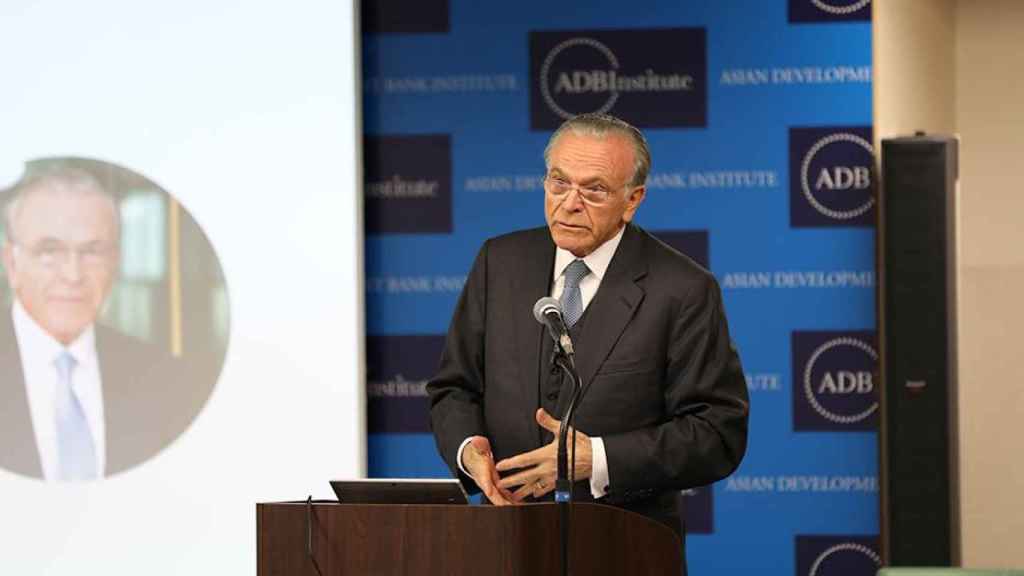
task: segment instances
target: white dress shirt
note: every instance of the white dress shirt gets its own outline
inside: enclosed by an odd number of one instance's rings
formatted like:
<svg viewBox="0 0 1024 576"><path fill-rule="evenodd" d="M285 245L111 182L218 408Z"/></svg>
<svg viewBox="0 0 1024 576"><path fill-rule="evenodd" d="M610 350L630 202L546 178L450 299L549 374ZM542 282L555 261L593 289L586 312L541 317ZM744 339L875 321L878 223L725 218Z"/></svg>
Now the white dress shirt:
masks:
<svg viewBox="0 0 1024 576"><path fill-rule="evenodd" d="M584 312L596 293L621 240L624 230L623 226L615 236L608 240L588 255L582 258L590 271L579 283L582 300L582 308ZM591 494L595 499L605 495L610 482L609 478L606 453L602 437L591 437L592 461L592 473L590 479ZM565 278L564 271L577 257L567 250L556 247L555 260L550 296L559 299L564 288ZM461 471L469 476L462 463L462 453L470 439L468 438L461 443L457 453L457 463Z"/></svg>
<svg viewBox="0 0 1024 576"><path fill-rule="evenodd" d="M38 452L44 480L57 481L59 459L55 403L58 374L54 360L66 349L32 319L16 298L12 310L12 316L24 376L27 398ZM95 453L97 475L103 477L105 468L105 428L102 391L94 328L90 327L66 348L75 360L75 366L71 374L72 388L82 405L92 436Z"/></svg>

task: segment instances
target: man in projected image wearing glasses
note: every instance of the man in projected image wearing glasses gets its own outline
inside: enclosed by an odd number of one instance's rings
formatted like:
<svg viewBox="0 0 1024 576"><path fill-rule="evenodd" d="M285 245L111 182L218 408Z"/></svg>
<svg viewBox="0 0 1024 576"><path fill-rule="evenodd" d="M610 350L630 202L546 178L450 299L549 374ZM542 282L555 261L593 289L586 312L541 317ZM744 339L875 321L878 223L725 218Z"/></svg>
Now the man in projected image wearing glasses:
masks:
<svg viewBox="0 0 1024 576"><path fill-rule="evenodd" d="M545 205L546 227L509 234L487 241L478 255L454 313L438 375L428 383L432 425L441 454L469 490L479 490L496 505L551 498L556 476L556 420L566 408L570 389L559 372L550 368L553 343L530 313L535 300L544 296L559 298L573 341L585 392L576 410L577 446L574 497L624 507L668 525L682 537L680 490L713 483L734 471L745 453L749 406L744 374L729 336L719 288L712 274L631 223L644 197L650 157L646 141L636 128L612 116L582 115L566 122L553 134L546 149Z"/></svg>
<svg viewBox="0 0 1024 576"><path fill-rule="evenodd" d="M117 202L89 172L57 164L26 176L14 187L4 212L6 237L1 257L14 299L11 310L0 319L0 369L4 375L0 390L0 468L53 481L89 481L127 468L151 456L174 438L176 408L166 379L174 377L178 363L154 347L95 324L118 273L120 222Z"/></svg>

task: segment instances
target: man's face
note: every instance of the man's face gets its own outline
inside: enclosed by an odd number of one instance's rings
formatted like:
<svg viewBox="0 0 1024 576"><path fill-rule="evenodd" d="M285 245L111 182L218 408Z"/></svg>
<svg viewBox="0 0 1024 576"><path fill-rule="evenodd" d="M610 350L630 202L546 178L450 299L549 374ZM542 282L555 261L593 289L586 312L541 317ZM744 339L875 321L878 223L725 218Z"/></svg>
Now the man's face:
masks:
<svg viewBox="0 0 1024 576"><path fill-rule="evenodd" d="M62 191L35 190L23 198L13 221L14 245L8 240L3 251L3 260L11 287L28 314L53 337L65 345L69 344L94 322L108 293L116 273L118 257L117 232L111 202L98 193L73 194Z"/></svg>
<svg viewBox="0 0 1024 576"><path fill-rule="evenodd" d="M632 178L634 170L634 153L632 144L627 137L611 133L601 138L566 132L559 137L549 153L548 180L555 178L581 187L608 190L607 199L599 205L585 201L577 188L559 197L552 194L550 186L546 186L545 203L545 216L555 244L578 257L584 257L615 235L625 223L631 221L644 196L644 187L630 189L629 194L625 194L626 184Z"/></svg>

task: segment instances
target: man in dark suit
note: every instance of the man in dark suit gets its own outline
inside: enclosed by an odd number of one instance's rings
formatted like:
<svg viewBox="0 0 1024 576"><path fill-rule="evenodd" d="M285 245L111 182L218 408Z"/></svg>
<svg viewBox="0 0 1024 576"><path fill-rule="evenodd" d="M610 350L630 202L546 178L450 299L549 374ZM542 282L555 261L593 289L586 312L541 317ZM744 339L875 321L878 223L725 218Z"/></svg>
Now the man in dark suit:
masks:
<svg viewBox="0 0 1024 576"><path fill-rule="evenodd" d="M56 481L90 480L129 469L152 456L176 438L195 414L180 387L181 363L162 350L94 323L118 272L120 226L117 202L90 173L58 164L27 175L14 188L5 212L6 241L1 256L14 297L13 308L0 319L0 467L22 475Z"/></svg>
<svg viewBox="0 0 1024 576"><path fill-rule="evenodd" d="M536 300L549 295L560 299L576 350L576 363L586 389L576 411L577 443L574 497L625 507L668 525L682 536L680 490L713 483L734 471L745 453L749 407L744 374L729 336L720 291L713 275L630 222L644 197L650 158L644 137L631 125L607 115L583 115L566 122L552 137L546 150L545 207L547 227L513 233L487 241L476 258L454 314L438 374L426 385L431 401L431 422L441 455L470 491L482 490L491 502L499 505L550 497L555 478L557 416L565 409L570 389L549 362L554 344L530 313Z"/></svg>

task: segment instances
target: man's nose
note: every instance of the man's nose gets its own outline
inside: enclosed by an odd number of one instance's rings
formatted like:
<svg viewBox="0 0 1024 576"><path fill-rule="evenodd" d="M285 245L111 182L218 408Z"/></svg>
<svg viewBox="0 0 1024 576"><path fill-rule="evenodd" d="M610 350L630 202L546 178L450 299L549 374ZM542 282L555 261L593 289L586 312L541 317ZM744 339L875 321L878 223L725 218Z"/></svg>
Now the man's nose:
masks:
<svg viewBox="0 0 1024 576"><path fill-rule="evenodd" d="M562 204L562 208L567 211L576 212L583 210L583 201L579 187L573 187L568 193Z"/></svg>
<svg viewBox="0 0 1024 576"><path fill-rule="evenodd" d="M65 281L71 283L78 283L82 281L83 277L83 268L82 257L76 250L71 250L60 260L59 269L60 277Z"/></svg>

